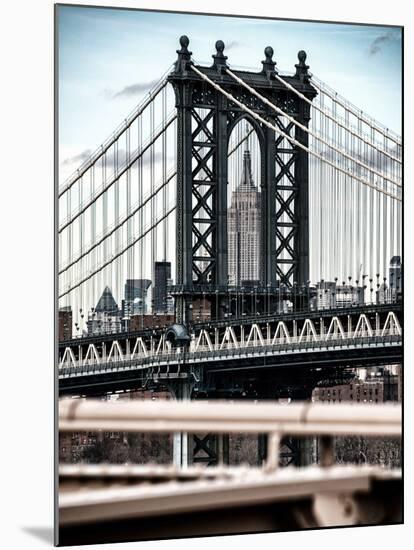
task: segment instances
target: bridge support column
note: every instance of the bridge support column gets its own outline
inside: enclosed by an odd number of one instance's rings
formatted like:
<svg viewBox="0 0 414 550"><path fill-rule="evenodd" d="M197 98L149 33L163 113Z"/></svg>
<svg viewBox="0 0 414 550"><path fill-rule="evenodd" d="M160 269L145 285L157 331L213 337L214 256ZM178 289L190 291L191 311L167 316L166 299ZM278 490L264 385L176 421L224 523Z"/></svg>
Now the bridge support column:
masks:
<svg viewBox="0 0 414 550"><path fill-rule="evenodd" d="M191 457L189 453L189 443L188 445L189 435L185 432L176 432L173 436L173 464L178 467L187 467L191 461ZM169 384L169 390L176 400L190 400L194 384L194 383L187 380Z"/></svg>
<svg viewBox="0 0 414 550"><path fill-rule="evenodd" d="M293 463L297 466L308 466L315 462L315 453L317 441L315 437L312 436L308 437L294 438L295 453L296 455ZM313 388L306 387L301 390L297 390L292 397L292 401L311 402Z"/></svg>
<svg viewBox="0 0 414 550"><path fill-rule="evenodd" d="M265 461L267 456L267 435L263 434L259 434L258 437L258 464L260 465L264 464Z"/></svg>
<svg viewBox="0 0 414 550"><path fill-rule="evenodd" d="M298 466L306 466L311 465L314 461L314 452L316 441L316 437L304 437L296 441L297 447L297 459L294 463Z"/></svg>
<svg viewBox="0 0 414 550"><path fill-rule="evenodd" d="M217 463L220 465L225 464L229 464L229 434L219 434L217 437Z"/></svg>

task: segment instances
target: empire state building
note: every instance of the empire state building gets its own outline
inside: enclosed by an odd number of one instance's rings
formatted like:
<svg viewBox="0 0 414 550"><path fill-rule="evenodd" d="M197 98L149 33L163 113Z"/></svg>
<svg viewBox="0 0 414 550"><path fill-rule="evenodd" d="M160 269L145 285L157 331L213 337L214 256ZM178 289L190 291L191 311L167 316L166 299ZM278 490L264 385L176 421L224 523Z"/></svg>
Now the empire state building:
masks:
<svg viewBox="0 0 414 550"><path fill-rule="evenodd" d="M239 184L232 194L231 205L227 212L228 226L228 269L230 285L242 285L251 283L260 284L261 274L261 206L260 193L253 180L251 165L251 155L249 150L244 150L242 175Z"/></svg>

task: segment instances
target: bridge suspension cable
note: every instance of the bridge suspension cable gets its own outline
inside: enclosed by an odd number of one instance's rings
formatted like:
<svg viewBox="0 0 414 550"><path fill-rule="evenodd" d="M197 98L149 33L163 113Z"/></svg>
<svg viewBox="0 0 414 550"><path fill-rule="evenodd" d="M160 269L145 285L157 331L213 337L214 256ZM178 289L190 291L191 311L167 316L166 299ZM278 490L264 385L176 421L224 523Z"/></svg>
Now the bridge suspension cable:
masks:
<svg viewBox="0 0 414 550"><path fill-rule="evenodd" d="M312 84L319 92L320 97L326 96L330 98L334 104L341 106L346 112L350 113L359 121L361 121L386 139L394 143L398 147L402 146L401 138L364 113L364 112L339 95L336 91L332 89L324 82L309 71L309 75L312 79ZM368 135L363 134L362 129L353 127L344 119L339 117L336 112L334 116L329 112L328 108L318 101L318 96L311 101L293 86L290 90L303 99L314 109L322 113L326 116L334 123L377 151L391 160L401 164L402 160L400 156L396 156L386 148L382 148L381 145ZM238 70L254 72L254 68L245 66L241 66L232 64L233 70ZM282 76L293 77L290 71L283 71L279 70L275 76ZM279 81L288 87L289 83L283 79Z"/></svg>
<svg viewBox="0 0 414 550"><path fill-rule="evenodd" d="M124 173L139 159L143 156L146 151L150 150L155 141L159 139L173 122L178 118L175 112L171 112L167 120L162 123L155 133L149 138L145 144L132 155L126 161L122 168L110 178L108 182L104 181L104 185L85 202L87 203L80 204L79 208L76 212L70 213L60 226L58 230L59 233L63 231L69 225L89 208L100 197L107 192L110 187L115 184Z"/></svg>
<svg viewBox="0 0 414 550"><path fill-rule="evenodd" d="M107 229L103 235L94 235L94 238L91 240L92 244L79 255L74 258L69 259L69 262L60 269L58 273L60 275L71 267L85 256L92 252L95 248L101 244L112 235L150 202L159 192L163 191L168 184L176 175L176 171L172 170L168 175L165 180L143 198L143 200L136 203L132 209L124 217L117 220L115 225Z"/></svg>
<svg viewBox="0 0 414 550"><path fill-rule="evenodd" d="M364 115L363 111L359 110L348 101L343 98L335 91L329 88L327 84L313 74L312 75L312 84L319 92L319 93L327 96L334 102L341 106L345 111L349 111L356 117L362 120L366 124L392 142L398 146L402 145L402 140L387 129L382 127L372 119L369 117ZM401 162L400 158L393 157L388 151L378 148L380 152L396 161ZM368 142L368 144L375 148L376 144L372 142ZM359 138L364 141L362 136ZM358 133L356 137L360 136Z"/></svg>
<svg viewBox="0 0 414 550"><path fill-rule="evenodd" d="M166 200L164 194L167 185L177 174L176 169L172 169L164 178L162 182L153 191L149 193L131 208L122 219L117 220L115 224L102 234L97 236L93 225L91 229L91 245L80 254L75 257L69 258L67 263L60 268L57 274L61 275L84 257L89 254L100 245L126 223L130 221L132 217L143 209L148 202L154 198L159 192L163 191L163 205ZM251 128L229 152L230 158L246 140L250 137L254 130ZM167 241L168 233L164 234L165 243ZM127 197L127 204L130 204L130 199ZM127 160L130 166L130 157ZM165 161L163 154L162 160ZM166 137L164 133L162 138ZM165 205L162 209L165 210ZM127 174L129 177L129 170ZM131 231L129 228L129 235Z"/></svg>
<svg viewBox="0 0 414 550"><path fill-rule="evenodd" d="M145 98L113 133L62 185L58 192L58 198L61 198L92 166L97 163L100 159L133 123L147 108L159 94L162 90L166 88L168 82L166 76L170 71L171 65L154 87L150 90Z"/></svg>
<svg viewBox="0 0 414 550"><path fill-rule="evenodd" d="M329 147L349 160L359 165L365 169L397 186L401 187L401 183L387 175L382 173L371 167L337 147L299 122L284 111L274 104L236 75L230 69L225 69L227 74L228 74L235 80L244 87L252 94L255 96L278 113L310 135L311 135L325 145ZM299 94L303 97L306 97L302 94Z"/></svg>
<svg viewBox="0 0 414 550"><path fill-rule="evenodd" d="M325 109L323 109L318 105L311 101L303 94L285 80L275 73L273 77L301 99L310 105L312 108L317 110L333 122L347 131L368 145L372 147L382 154L394 161L401 163L401 159L393 155L388 151L380 146L372 139L370 140L363 136L361 132L357 132L350 127L350 126L343 123L336 117L332 115ZM312 80L312 84L326 95L335 101L346 109L350 108L336 100L332 94L329 94ZM376 130L382 133L386 138L391 140L398 145L401 145L391 135L385 134L379 130L377 126L375 126ZM363 120L373 128L373 123L363 119ZM361 113L354 112L355 116L359 117Z"/></svg>
<svg viewBox="0 0 414 550"><path fill-rule="evenodd" d="M397 201L401 201L401 198L394 194L374 184L372 184L364 179L332 162L319 153L316 152L310 149L263 118L234 97L233 95L225 91L222 87L215 83L205 74L192 64L191 67L194 72L234 103L257 120L280 135L286 138L289 142L314 156L323 162L331 166L337 170L367 186L377 191L389 196Z"/></svg>
<svg viewBox="0 0 414 550"><path fill-rule="evenodd" d="M141 240L163 221L176 209L176 205L172 205L169 209L153 222L144 229L145 230L135 238L120 249L115 251L112 255L97 267L72 285L66 290L59 295L59 299L62 298L83 284L116 260L137 243Z"/></svg>

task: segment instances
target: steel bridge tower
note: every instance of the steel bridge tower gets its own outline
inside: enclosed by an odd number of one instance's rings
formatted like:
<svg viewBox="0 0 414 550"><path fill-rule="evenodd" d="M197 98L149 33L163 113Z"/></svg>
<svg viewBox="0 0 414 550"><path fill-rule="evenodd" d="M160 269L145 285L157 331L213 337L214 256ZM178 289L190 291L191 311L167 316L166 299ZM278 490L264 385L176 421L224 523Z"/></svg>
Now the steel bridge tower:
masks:
<svg viewBox="0 0 414 550"><path fill-rule="evenodd" d="M190 323L193 301L202 296L210 301L215 318L224 316L225 300L228 290L227 203L228 163L228 145L231 132L242 119L247 119L256 132L260 147L261 169L262 248L261 285L261 298L275 296L279 289L308 284L309 270L308 152L292 144L244 111L193 71L192 52L188 51L189 39L182 35L174 70L167 79L174 87L178 120L177 131L177 266L175 293L177 323ZM263 118L308 148L308 133L285 119L226 74L227 58L224 54L224 43L218 40L211 67L195 66L211 80ZM274 77L277 71L272 48L266 47L262 72L232 71L263 96L303 125L308 126L310 118L310 105L287 88ZM311 101L317 93L310 83L305 51L299 51L295 76L282 78Z"/></svg>

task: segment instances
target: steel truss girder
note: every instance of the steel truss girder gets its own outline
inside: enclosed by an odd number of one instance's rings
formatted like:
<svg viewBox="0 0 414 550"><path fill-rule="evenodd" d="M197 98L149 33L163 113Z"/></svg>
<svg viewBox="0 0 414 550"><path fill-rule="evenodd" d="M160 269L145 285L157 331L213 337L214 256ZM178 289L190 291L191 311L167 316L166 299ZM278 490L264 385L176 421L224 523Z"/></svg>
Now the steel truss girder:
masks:
<svg viewBox="0 0 414 550"><path fill-rule="evenodd" d="M215 275L215 268L217 261L214 244L216 239L215 233L217 228L215 203L217 182L216 161L216 129L215 110L210 109L206 112L193 107L190 112L192 121L197 124L191 135L192 196L191 225L192 247L192 257L191 280L198 284L208 283Z"/></svg>
<svg viewBox="0 0 414 550"><path fill-rule="evenodd" d="M335 336L345 339L347 331L350 337L358 338L372 335L374 330L376 336L402 335L402 321L401 304L389 304L359 307L337 308L330 310L311 311L300 314L296 313L250 318L244 318L239 320L229 319L214 323L195 324L190 332L192 340L188 351L198 351L199 346L207 346L212 352L217 346L222 348L227 344L236 345L237 340L241 337L239 347L244 347L250 336L256 334L270 340L273 345L276 339L284 338L290 343L291 338L302 333L304 327L318 327L317 332L324 341ZM59 346L59 365L76 366L79 360L82 364L98 356L99 362L109 362L116 348L121 359L157 356L171 349L171 345L165 338L165 329L156 331L139 331L130 333L104 334L67 341Z"/></svg>
<svg viewBox="0 0 414 550"><path fill-rule="evenodd" d="M295 282L299 282L298 266L299 258L296 248L298 229L300 221L297 217L295 208L299 191L298 184L295 177L295 170L299 152L295 146L290 147L289 141L286 146L284 136L278 136L275 141L276 148L275 153L275 158L277 170L275 179L276 197L276 225L275 229L276 245L276 274L282 285L290 286ZM291 136L295 126L291 121L285 125L279 117L275 119L277 126L285 133Z"/></svg>

